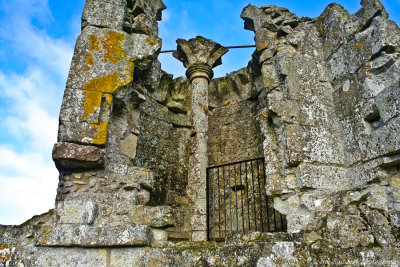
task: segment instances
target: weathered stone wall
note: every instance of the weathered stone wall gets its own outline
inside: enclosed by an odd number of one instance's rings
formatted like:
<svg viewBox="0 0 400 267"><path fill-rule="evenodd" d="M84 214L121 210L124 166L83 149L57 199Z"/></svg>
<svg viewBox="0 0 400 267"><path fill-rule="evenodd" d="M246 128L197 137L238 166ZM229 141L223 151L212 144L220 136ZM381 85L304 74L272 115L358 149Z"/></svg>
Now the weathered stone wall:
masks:
<svg viewBox="0 0 400 267"><path fill-rule="evenodd" d="M318 18L299 18L286 9L273 6L247 6L242 13L246 29L254 31L256 48L248 67L210 81L208 93L208 107L202 107L202 114L208 113L208 136L208 166L216 165L265 156L266 178L265 190L274 200L274 208L287 217L287 233L269 234L256 233L228 235L224 243L175 241L189 239L198 210L193 209L193 187L188 191L191 147L197 135L193 131L192 88L188 79L181 77L174 79L162 70L157 58L161 46L157 23L165 6L160 0L87 0L82 18L82 33L78 38L60 114L58 141L53 150L53 157L60 174L55 209L46 214L33 218L21 226L0 226L0 262L10 266L254 266L296 265L305 266L338 265L399 266L400 234L400 31L378 0L362 0L363 7L355 14L350 14L339 5L331 3Z"/></svg>
<svg viewBox="0 0 400 267"><path fill-rule="evenodd" d="M251 98L251 82L250 77L245 69L231 74L223 78L213 80L210 85L210 102L209 121L208 144L208 152L209 166L220 165L264 156L263 145L264 138L257 117L257 101Z"/></svg>

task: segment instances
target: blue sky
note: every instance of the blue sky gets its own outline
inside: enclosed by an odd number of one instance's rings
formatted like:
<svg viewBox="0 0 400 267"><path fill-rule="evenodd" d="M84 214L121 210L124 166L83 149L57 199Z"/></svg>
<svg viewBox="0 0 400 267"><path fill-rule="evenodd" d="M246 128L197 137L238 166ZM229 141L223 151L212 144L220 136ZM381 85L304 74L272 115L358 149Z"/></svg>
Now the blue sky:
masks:
<svg viewBox="0 0 400 267"><path fill-rule="evenodd" d="M0 0L0 95L0 224L19 224L32 217L53 208L58 180L58 175L51 158L51 148L56 141L58 122L58 116L66 80L76 38L80 31L80 18L85 0ZM288 8L299 16L317 17L331 1L301 0L204 0L200 1L190 0L163 0L168 9L163 12L163 20L160 24L160 35L163 39L163 49L172 49L176 48L175 39L180 38L188 39L200 35L214 40L226 46L253 44L253 32L243 30L243 22L240 18L241 10L249 3L259 6L272 4ZM217 77L246 66L251 57L252 49L231 50L223 59L223 65L214 69ZM185 74L182 65L169 54L160 56L163 69L178 76ZM392 19L399 23L400 19L400 0L385 0L384 3ZM361 7L358 0L341 0L337 1L353 14Z"/></svg>

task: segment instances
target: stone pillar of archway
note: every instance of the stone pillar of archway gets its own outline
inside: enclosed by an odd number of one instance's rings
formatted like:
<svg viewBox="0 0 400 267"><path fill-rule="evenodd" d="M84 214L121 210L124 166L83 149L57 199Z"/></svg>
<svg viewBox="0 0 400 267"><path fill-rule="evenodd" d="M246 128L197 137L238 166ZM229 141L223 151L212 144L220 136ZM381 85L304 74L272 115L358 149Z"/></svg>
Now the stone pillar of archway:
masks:
<svg viewBox="0 0 400 267"><path fill-rule="evenodd" d="M213 76L213 68L221 64L221 58L228 50L228 49L209 39L198 36L194 39L187 40L179 39L177 41L178 45L177 50L174 54L174 57L181 61L187 69L186 74L191 83L192 90L191 117L192 125L191 144L189 160L189 164L188 183L186 191L188 197L192 208L191 217L191 241L203 241L207 240L207 216L206 212L207 208L206 195L206 168L208 167L207 144L208 120L208 85Z"/></svg>

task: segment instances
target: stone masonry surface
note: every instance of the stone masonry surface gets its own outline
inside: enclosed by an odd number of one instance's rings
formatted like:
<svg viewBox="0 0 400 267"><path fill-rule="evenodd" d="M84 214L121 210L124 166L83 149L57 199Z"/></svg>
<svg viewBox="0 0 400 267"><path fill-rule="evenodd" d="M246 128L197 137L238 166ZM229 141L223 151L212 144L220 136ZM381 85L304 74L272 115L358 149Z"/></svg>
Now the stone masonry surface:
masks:
<svg viewBox="0 0 400 267"><path fill-rule="evenodd" d="M212 80L212 68L221 63L221 58L227 49L203 37L187 40L178 39L177 57L188 69L188 77L176 78L162 70L157 58L161 48L158 27L165 5L159 0L87 0L82 17L82 32L78 37L60 112L58 140L53 149L53 158L59 171L59 180L55 208L18 226L0 226L0 266L316 266L400 266L400 28L390 19L380 0L361 0L362 8L353 15L337 4L329 4L318 18L300 18L285 8L269 5L259 7L248 5L241 14L245 29L253 31L256 48L247 67ZM260 157L265 157L265 191L274 204L271 208L284 215L287 221L287 232L272 233L250 232L231 232L222 242L206 241L206 211L205 168ZM241 184L230 184L230 191L245 190Z"/></svg>

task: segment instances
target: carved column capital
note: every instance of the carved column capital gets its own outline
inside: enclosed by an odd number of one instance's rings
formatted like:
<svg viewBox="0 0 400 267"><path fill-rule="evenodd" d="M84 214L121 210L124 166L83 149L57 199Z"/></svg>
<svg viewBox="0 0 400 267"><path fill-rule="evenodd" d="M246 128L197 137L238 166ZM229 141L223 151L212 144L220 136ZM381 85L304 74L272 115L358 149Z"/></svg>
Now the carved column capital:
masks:
<svg viewBox="0 0 400 267"><path fill-rule="evenodd" d="M187 78L191 81L196 78L204 78L208 80L209 83L212 78L213 78L214 74L212 68L205 64L201 64L197 65L194 65L188 68L186 72L186 74Z"/></svg>
<svg viewBox="0 0 400 267"><path fill-rule="evenodd" d="M192 67L194 68L197 66L207 66L211 69L221 64L222 64L221 58L224 54L228 52L228 49L213 41L200 36L196 36L198 37L188 40L179 39L175 42L178 44L177 49L173 54L174 57L181 61L188 70L189 71ZM208 69L205 73L209 73Z"/></svg>

